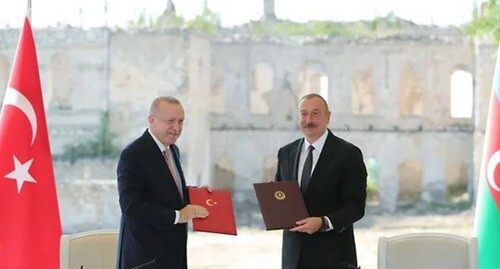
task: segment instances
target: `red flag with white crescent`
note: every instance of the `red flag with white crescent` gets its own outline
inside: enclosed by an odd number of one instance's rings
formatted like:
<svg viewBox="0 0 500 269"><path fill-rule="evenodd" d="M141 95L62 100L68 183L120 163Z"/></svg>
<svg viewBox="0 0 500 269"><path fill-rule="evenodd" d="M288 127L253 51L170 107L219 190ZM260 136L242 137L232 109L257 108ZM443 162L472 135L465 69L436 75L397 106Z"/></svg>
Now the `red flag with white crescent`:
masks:
<svg viewBox="0 0 500 269"><path fill-rule="evenodd" d="M61 228L55 183L41 87L35 45L29 20L26 18L21 33L13 64L11 75L4 97L0 118L0 268L10 269L59 268L59 244L61 233Z"/></svg>

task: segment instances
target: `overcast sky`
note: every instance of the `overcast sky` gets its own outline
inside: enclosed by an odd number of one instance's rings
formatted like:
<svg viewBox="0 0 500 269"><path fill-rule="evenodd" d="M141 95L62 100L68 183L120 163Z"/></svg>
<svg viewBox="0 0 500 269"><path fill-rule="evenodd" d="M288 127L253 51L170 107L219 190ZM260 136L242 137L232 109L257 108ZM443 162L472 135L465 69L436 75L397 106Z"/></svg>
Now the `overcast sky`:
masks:
<svg viewBox="0 0 500 269"><path fill-rule="evenodd" d="M334 0L275 0L275 13L280 18L298 21L319 20L349 21L363 19L371 19L376 16L383 16L392 11L398 16L421 24L454 25L459 25L470 20L472 11L476 0ZM107 25L112 26L124 26L128 21L136 18L142 13L155 17L161 14L166 7L167 0L84 0L80 1L70 0L32 0L32 27L54 26L59 22L86 27ZM263 0L208 0L209 8L219 14L225 27L259 19L263 13ZM0 27L7 25L18 28L21 24L26 10L28 0L0 0ZM178 14L188 19L192 18L201 12L205 0L173 0Z"/></svg>

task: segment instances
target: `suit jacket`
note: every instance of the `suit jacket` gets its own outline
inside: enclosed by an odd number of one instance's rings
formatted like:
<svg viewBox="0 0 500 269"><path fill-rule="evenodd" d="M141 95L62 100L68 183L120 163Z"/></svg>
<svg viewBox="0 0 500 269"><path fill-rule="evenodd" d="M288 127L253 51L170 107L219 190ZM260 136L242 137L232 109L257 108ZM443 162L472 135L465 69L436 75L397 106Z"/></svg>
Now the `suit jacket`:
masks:
<svg viewBox="0 0 500 269"><path fill-rule="evenodd" d="M312 268L317 269L335 269L342 268L340 262L347 262L357 266L357 261L353 227L353 223L360 219L364 216L366 197L366 180L367 174L360 149L352 144L335 136L328 129L328 135L316 165L312 173L307 189L304 194L304 200L310 216L328 216L333 225L333 230L326 232L317 232L310 235L303 233L291 232L287 230L283 230L282 263L282 269ZM279 149L278 156L278 167L276 177L276 181L289 180L297 180L299 158L304 138L295 141Z"/></svg>
<svg viewBox="0 0 500 269"><path fill-rule="evenodd" d="M187 269L187 224L174 224L175 218L175 210L181 210L188 202L188 196L185 181L179 160L179 149L174 145L170 146L173 152L174 160L182 180L184 202L180 195L164 156L147 130L144 134L131 143L122 151L117 168L119 199L122 214L121 219L118 251L117 264L117 269L129 269L156 259L155 263L145 268L156 268Z"/></svg>

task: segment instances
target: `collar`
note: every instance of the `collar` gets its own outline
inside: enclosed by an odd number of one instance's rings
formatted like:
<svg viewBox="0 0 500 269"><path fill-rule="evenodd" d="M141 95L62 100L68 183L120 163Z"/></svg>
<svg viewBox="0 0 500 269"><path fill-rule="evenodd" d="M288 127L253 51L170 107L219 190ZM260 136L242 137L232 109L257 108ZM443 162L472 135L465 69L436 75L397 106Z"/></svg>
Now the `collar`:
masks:
<svg viewBox="0 0 500 269"><path fill-rule="evenodd" d="M161 153L162 151L162 153L167 149L169 149L169 146L165 146L160 140L156 138L154 134L153 134L149 128L147 129L149 133L158 147Z"/></svg>
<svg viewBox="0 0 500 269"><path fill-rule="evenodd" d="M313 146L316 151L317 149L320 153L326 141L328 134L328 128L313 144L309 143L305 137L302 149L303 151L307 151L308 147L311 145Z"/></svg>

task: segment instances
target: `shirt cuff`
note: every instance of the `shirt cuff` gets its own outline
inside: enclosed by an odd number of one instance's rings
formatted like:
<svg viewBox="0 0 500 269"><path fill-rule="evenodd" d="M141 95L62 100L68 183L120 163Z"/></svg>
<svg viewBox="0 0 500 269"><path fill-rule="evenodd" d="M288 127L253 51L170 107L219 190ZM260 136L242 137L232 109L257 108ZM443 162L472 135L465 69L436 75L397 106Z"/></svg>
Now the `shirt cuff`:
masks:
<svg viewBox="0 0 500 269"><path fill-rule="evenodd" d="M175 216L174 225L179 223L180 214L178 210L175 210Z"/></svg>
<svg viewBox="0 0 500 269"><path fill-rule="evenodd" d="M333 230L333 226L328 216L324 216L325 220L326 218L327 227L325 231L328 231Z"/></svg>

